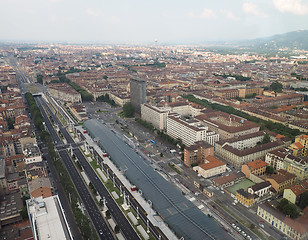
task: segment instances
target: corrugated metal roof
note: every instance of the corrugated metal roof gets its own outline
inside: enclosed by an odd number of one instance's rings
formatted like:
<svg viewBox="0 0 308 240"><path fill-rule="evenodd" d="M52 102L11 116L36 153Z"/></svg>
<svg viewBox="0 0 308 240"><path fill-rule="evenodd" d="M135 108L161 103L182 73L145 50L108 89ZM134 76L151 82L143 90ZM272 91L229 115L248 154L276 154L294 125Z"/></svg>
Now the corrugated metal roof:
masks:
<svg viewBox="0 0 308 240"><path fill-rule="evenodd" d="M195 205L185 198L181 192L154 170L148 161L144 159L138 154L127 144L103 124L97 120L92 120L85 121L84 125L92 137L100 139L99 144L110 156L112 161L123 171L128 180L142 190L144 197L152 202L154 208L164 220L177 234L177 235L186 239L232 239L221 227L217 222L200 211Z"/></svg>

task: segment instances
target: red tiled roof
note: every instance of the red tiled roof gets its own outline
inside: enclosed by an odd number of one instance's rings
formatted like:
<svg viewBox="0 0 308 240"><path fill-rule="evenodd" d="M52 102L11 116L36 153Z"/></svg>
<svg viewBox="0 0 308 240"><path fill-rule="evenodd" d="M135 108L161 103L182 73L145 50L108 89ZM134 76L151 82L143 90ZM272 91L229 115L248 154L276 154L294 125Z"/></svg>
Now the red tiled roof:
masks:
<svg viewBox="0 0 308 240"><path fill-rule="evenodd" d="M269 164L261 160L257 160L252 162L247 163L247 166L251 168L252 169L258 169L264 167L265 167Z"/></svg>

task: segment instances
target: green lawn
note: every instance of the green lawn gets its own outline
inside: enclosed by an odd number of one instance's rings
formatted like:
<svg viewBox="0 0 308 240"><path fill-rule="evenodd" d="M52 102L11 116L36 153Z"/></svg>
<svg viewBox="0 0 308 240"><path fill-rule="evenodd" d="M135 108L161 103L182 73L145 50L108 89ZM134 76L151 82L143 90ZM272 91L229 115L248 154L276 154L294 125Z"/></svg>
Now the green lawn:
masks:
<svg viewBox="0 0 308 240"><path fill-rule="evenodd" d="M236 191L242 188L245 190L246 190L250 187L254 185L255 185L255 183L248 179L245 179L239 182L240 183L234 184L234 185L227 188L227 190L235 195L236 195Z"/></svg>

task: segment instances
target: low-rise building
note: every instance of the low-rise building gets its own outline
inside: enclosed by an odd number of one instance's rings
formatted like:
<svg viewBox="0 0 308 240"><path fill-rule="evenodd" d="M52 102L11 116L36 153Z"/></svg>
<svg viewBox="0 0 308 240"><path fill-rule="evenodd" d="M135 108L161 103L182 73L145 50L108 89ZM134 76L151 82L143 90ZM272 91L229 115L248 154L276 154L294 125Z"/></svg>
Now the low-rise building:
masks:
<svg viewBox="0 0 308 240"><path fill-rule="evenodd" d="M69 85L66 83L54 83L48 85L48 91L50 95L51 96L65 102L78 103L82 102L81 95L80 93L79 93Z"/></svg>
<svg viewBox="0 0 308 240"><path fill-rule="evenodd" d="M272 186L278 194L282 194L285 188L289 187L290 186L294 183L296 179L296 175L287 172L287 171L280 169L282 170L277 171L277 174L273 174L267 177L265 177L265 180L270 182Z"/></svg>
<svg viewBox="0 0 308 240"><path fill-rule="evenodd" d="M303 180L285 189L284 188L283 198L287 199L289 201L294 204L297 202L301 194L302 194L307 191L308 191L308 180Z"/></svg>
<svg viewBox="0 0 308 240"><path fill-rule="evenodd" d="M257 124L235 115L229 114L223 112L217 111L210 111L203 114L196 116L196 119L200 121L204 125L208 127L208 129L217 133L220 135L220 139L224 140L227 139L234 138L252 133L258 132L260 128Z"/></svg>
<svg viewBox="0 0 308 240"><path fill-rule="evenodd" d="M23 153L24 155L24 160L26 164L41 162L42 162L42 159L40 151L37 145L35 144L29 143L24 145Z"/></svg>
<svg viewBox="0 0 308 240"><path fill-rule="evenodd" d="M69 106L71 112L78 121L84 121L88 119L86 108L84 105L80 104L71 104L73 105Z"/></svg>
<svg viewBox="0 0 308 240"><path fill-rule="evenodd" d="M243 189L239 189L238 191L237 189L236 195L236 199L242 204L247 207L251 207L255 202L255 198L258 198L258 196L250 193L246 191Z"/></svg>
<svg viewBox="0 0 308 240"><path fill-rule="evenodd" d="M247 191L251 194L259 195L257 196L260 198L261 198L266 195L270 193L271 183L267 181L263 181L265 182L258 183L254 185L251 187L249 187Z"/></svg>
<svg viewBox="0 0 308 240"><path fill-rule="evenodd" d="M274 140L271 142L263 144L258 144L260 137L258 133L248 134L234 139L228 140L222 140L215 143L215 154L233 165L240 168L243 164L254 161L258 159L264 160L266 153L279 148L284 147L290 144L291 140L287 138L282 138L278 140ZM241 143L245 142L250 145L246 149Z"/></svg>
<svg viewBox="0 0 308 240"><path fill-rule="evenodd" d="M213 181L215 185L221 188L226 188L233 185L237 183L243 179L245 178L245 176L242 172L238 172L238 173L227 175L229 176L223 176L214 178Z"/></svg>
<svg viewBox="0 0 308 240"><path fill-rule="evenodd" d="M276 97L258 96L258 98L254 99L254 103L259 104L263 106L269 107L273 106L290 105L296 105L301 103L304 101L304 97L302 94L298 94L294 93L295 94L285 94Z"/></svg>
<svg viewBox="0 0 308 240"><path fill-rule="evenodd" d="M129 95L127 93L117 92L110 92L109 94L109 98L114 101L117 105L122 107L131 100Z"/></svg>
<svg viewBox="0 0 308 240"><path fill-rule="evenodd" d="M18 222L20 222L22 219L20 212L23 206L23 203L19 192L14 192L1 197L0 198L0 206L1 210L0 215L0 224L1 228L6 225L12 224Z"/></svg>
<svg viewBox="0 0 308 240"><path fill-rule="evenodd" d="M290 150L291 149L284 148L280 148L278 149L277 149L267 153L265 159L266 162L275 169L278 170L283 169L289 172L290 173L295 174L298 180L308 179L308 157L302 158L294 156Z"/></svg>
<svg viewBox="0 0 308 240"><path fill-rule="evenodd" d="M193 170L202 176L202 177L207 178L220 174L224 173L226 170L226 163L223 162L219 160L213 156L207 156L204 161L204 163L198 166L193 167Z"/></svg>
<svg viewBox="0 0 308 240"><path fill-rule="evenodd" d="M308 156L308 135L303 135L305 134L298 136L295 138L295 142L290 145L289 149L291 149L293 153L294 156L304 158Z"/></svg>
<svg viewBox="0 0 308 240"><path fill-rule="evenodd" d="M266 170L266 168L268 165L267 163L261 160L256 160L242 165L241 170L245 175L248 178L250 178L251 173L252 174L256 176L261 176L265 174Z"/></svg>
<svg viewBox="0 0 308 240"><path fill-rule="evenodd" d="M42 178L36 178L28 182L28 185L29 193L32 198L36 198L40 196L41 196L44 198L51 197L52 195L52 186L50 181L49 178L45 177L40 177Z"/></svg>
<svg viewBox="0 0 308 240"><path fill-rule="evenodd" d="M26 178L28 181L32 180L36 178L47 177L48 175L45 166L43 162L37 162L35 163L26 164L25 166L25 170L24 168Z"/></svg>
<svg viewBox="0 0 308 240"><path fill-rule="evenodd" d="M308 235L308 219L306 214L303 216L299 217L296 219L292 219L288 217L279 211L269 204L268 203L264 203L260 205L259 204L257 211L257 215L263 219L273 227L289 237L294 240L303 240L307 239Z"/></svg>

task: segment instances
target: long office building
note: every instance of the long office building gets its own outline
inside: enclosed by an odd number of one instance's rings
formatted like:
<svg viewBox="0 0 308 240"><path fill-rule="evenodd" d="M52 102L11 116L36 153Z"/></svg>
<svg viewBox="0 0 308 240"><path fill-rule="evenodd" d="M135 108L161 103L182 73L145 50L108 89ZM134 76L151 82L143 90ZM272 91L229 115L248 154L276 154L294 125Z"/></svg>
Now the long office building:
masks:
<svg viewBox="0 0 308 240"><path fill-rule="evenodd" d="M141 105L141 119L150 123L157 129L161 130L165 130L167 126L167 116L169 111L164 109L161 109L157 107L149 105L149 104L146 103Z"/></svg>
<svg viewBox="0 0 308 240"><path fill-rule="evenodd" d="M260 128L257 124L235 115L229 114L219 111L210 111L203 114L197 116L196 119L200 121L203 124L208 127L208 129L213 131L219 134L222 140L226 139L233 138L252 133L258 132Z"/></svg>
<svg viewBox="0 0 308 240"><path fill-rule="evenodd" d="M211 144L213 146L215 142L219 140L219 135L215 133L211 132L208 132L208 127L202 125L199 121L190 119L183 119L180 115L173 113L172 113L168 115L167 120L167 134L171 137L178 140L181 140L183 144L184 144L189 147L190 146L194 144L198 141L205 141Z"/></svg>

